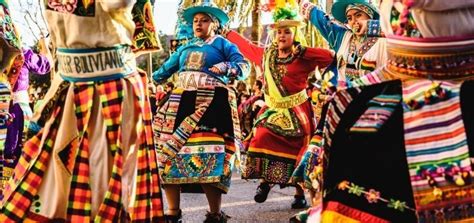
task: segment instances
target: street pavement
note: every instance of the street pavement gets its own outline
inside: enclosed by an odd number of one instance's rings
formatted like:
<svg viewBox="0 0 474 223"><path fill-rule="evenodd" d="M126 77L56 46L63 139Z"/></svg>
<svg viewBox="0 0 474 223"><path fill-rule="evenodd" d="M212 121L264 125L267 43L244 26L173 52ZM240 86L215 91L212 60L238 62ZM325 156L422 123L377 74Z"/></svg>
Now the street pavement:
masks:
<svg viewBox="0 0 474 223"><path fill-rule="evenodd" d="M280 189L278 186L273 187L265 203L256 203L253 199L256 189L258 185L258 181L249 180L249 181L240 179L240 174L234 173L230 189L228 193L223 195L222 209L227 215L231 216L230 222L283 222L288 223L290 217L303 209L294 210L290 208L293 200L294 187ZM185 193L181 195L181 206L183 213L183 223L194 222L203 222L208 208L207 200L204 194L199 194ZM309 201L309 195L305 198Z"/></svg>

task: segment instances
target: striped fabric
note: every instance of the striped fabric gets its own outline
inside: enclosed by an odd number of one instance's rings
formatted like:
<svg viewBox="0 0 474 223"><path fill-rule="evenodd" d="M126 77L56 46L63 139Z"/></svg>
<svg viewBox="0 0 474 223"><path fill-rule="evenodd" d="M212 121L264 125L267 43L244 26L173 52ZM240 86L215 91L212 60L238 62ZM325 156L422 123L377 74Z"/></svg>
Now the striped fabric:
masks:
<svg viewBox="0 0 474 223"><path fill-rule="evenodd" d="M184 119L169 139L162 145L161 150L172 157L177 153L186 142L189 137L197 125L197 124L203 115L206 111L212 101L214 93L214 89L206 89L200 88L197 90L196 103L196 109L194 113Z"/></svg>
<svg viewBox="0 0 474 223"><path fill-rule="evenodd" d="M376 69L376 61L372 61L366 60L364 57L361 62L360 67L362 70L373 71Z"/></svg>
<svg viewBox="0 0 474 223"><path fill-rule="evenodd" d="M392 113L395 109L401 99L401 95L386 95L382 94L375 97L369 101L367 110L362 115L350 129L351 132L364 132L366 133L371 132L377 132L390 117Z"/></svg>
<svg viewBox="0 0 474 223"><path fill-rule="evenodd" d="M322 212L321 221L322 222L357 223L361 222L380 223L388 223L389 221L382 219L367 212L365 212L350 207L338 202L332 202L332 201L325 204L324 211Z"/></svg>
<svg viewBox="0 0 474 223"><path fill-rule="evenodd" d="M161 176L164 184L184 184L209 183L227 193L230 186L231 171L234 164L233 159L237 158L235 154L235 149L234 142L230 139L226 139L220 134L208 132L200 132L196 133L192 133L175 158L171 162L165 166Z"/></svg>
<svg viewBox="0 0 474 223"><path fill-rule="evenodd" d="M167 102L163 106L159 108L156 115L154 119L154 133L158 140L155 140L156 146L154 147L159 148L160 137L163 138L168 138L174 131L174 126L177 114L183 91L179 89L174 89Z"/></svg>
<svg viewBox="0 0 474 223"><path fill-rule="evenodd" d="M470 173L471 168L465 130L461 112L459 90L460 92L461 83L441 82L441 86L448 94L447 98L430 103L426 103L426 95L434 86L433 82L428 80L403 81L403 97L406 104L413 104L413 101L421 101L425 104L419 109L408 106L404 107L404 120L405 142L407 158L417 211L421 222L428 222L463 219L474 215L474 209L472 205L474 201L474 195L470 192L474 191L474 185L458 185L447 180L448 171L453 170L455 175L465 172Z"/></svg>
<svg viewBox="0 0 474 223"><path fill-rule="evenodd" d="M340 120L342 115L347 107L356 96L360 93L361 89L359 88L351 88L346 90L337 92L332 101L330 102L325 122L325 126L323 131L324 139L324 143L323 145L325 149L329 148L332 144L332 137L335 131Z"/></svg>
<svg viewBox="0 0 474 223"><path fill-rule="evenodd" d="M381 69L385 69L383 68L367 74L363 76L353 80L350 84L351 87L358 87L367 86L384 82L391 80L386 76L387 74Z"/></svg>
<svg viewBox="0 0 474 223"><path fill-rule="evenodd" d="M323 156L323 152L321 146L322 141L322 137L320 133L316 133L312 138L301 160L292 175L291 182L297 182L304 187L303 188L318 192L321 188L320 176L318 176L317 167L321 165L321 157Z"/></svg>

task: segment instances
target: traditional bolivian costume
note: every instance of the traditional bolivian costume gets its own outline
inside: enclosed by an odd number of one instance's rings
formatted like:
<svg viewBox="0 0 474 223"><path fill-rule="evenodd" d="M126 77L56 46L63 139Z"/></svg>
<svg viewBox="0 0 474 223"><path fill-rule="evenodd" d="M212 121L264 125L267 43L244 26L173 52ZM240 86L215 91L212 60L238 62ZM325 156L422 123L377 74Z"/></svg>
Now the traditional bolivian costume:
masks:
<svg viewBox="0 0 474 223"><path fill-rule="evenodd" d="M202 191L200 186L195 184L211 184L226 193L228 191L234 162L239 156L241 140L241 135L237 109L235 91L226 86L230 79L245 80L249 71L249 66L235 45L218 34L205 40L196 37L192 39L185 45L179 47L153 76L154 80L162 83L177 71L178 85L164 105L159 108L155 120L155 137L159 152L168 158L162 162L161 180L166 184L180 184L183 192L190 191ZM209 3L191 7L185 10L183 15L188 24L192 24L194 13L206 13L222 25L227 24L228 18L223 11L213 6ZM214 66L218 67L224 73L220 75L213 73L208 69Z"/></svg>
<svg viewBox="0 0 474 223"><path fill-rule="evenodd" d="M338 92L329 104L320 153L323 171L319 179L323 183L320 189L324 192L321 218L322 222L350 222L354 221L371 222L472 222L474 218L474 185L472 171L474 140L474 107L470 99L474 92L474 38L474 30L470 24L474 21L474 2L465 0L447 4L443 1L408 1L403 4L385 0L382 4L383 27L387 35L388 63L384 67L353 82L354 87Z"/></svg>
<svg viewBox="0 0 474 223"><path fill-rule="evenodd" d="M157 222L163 215L156 155L153 144L150 107L146 89L146 74L137 71L134 54L132 50L132 38L135 27L131 12L135 1L46 1L46 16L52 40L57 49L57 73L45 98L44 104L34 116L30 127L39 131L36 135L25 143L22 155L5 190L0 222L34 221L41 222L62 221L81 222L100 221L116 222L129 220L139 222Z"/></svg>
<svg viewBox="0 0 474 223"><path fill-rule="evenodd" d="M331 51L317 48L305 47L300 44L296 45L294 52L288 58L278 58L278 50L275 42L267 48L256 46L232 30L227 36L229 40L237 45L247 59L264 68L264 91L266 107L262 108L261 113L257 118L248 150L244 166L244 171L242 175L243 179L263 179L267 182L283 185L287 184L294 170L299 155L309 142L314 129L314 123L311 105L306 90L308 76L316 67L323 68L328 66L333 60ZM302 22L285 18L275 22L275 28L284 27L289 27L296 30L296 37L300 31L296 28L301 26Z"/></svg>
<svg viewBox="0 0 474 223"><path fill-rule="evenodd" d="M333 84L339 88L345 88L350 81L372 71L386 63L385 38L379 38L381 34L380 25L378 20L379 16L378 10L367 0L336 0L331 9L331 13L338 22L332 20L332 18L317 6L307 1L302 1L300 5L301 14L313 24L328 43L331 49L336 50L337 66L331 68L335 75L332 79ZM356 47L356 41L358 41L353 31L340 24L347 22L346 12L352 9L362 11L369 16L367 35L359 47Z"/></svg>

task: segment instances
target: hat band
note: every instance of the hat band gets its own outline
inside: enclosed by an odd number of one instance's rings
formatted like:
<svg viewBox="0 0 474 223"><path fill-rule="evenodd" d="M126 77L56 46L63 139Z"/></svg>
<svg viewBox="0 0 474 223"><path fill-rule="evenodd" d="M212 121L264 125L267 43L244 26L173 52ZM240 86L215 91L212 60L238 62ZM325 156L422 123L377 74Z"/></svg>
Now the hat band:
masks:
<svg viewBox="0 0 474 223"><path fill-rule="evenodd" d="M474 41L468 41L469 43L458 45L452 42L444 44L440 43L426 45L426 44L417 43L422 46L405 45L405 41L392 41L389 39L387 47L388 57L388 63L384 69L389 75L404 79L415 78L446 80L462 80L474 78Z"/></svg>
<svg viewBox="0 0 474 223"><path fill-rule="evenodd" d="M356 3L354 4L349 4L346 8L345 13L347 16L347 12L351 10L356 10L361 11L365 13L372 19L374 18L374 14L373 10L368 7L368 6L361 4Z"/></svg>

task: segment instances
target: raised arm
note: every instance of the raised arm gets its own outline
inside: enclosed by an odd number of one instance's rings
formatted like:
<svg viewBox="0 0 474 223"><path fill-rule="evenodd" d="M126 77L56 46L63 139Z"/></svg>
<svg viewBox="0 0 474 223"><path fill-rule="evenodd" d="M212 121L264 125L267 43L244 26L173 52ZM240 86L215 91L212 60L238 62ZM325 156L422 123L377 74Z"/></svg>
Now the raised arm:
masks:
<svg viewBox="0 0 474 223"><path fill-rule="evenodd" d="M329 15L327 14L314 4L306 1L301 1L300 5L301 13L308 20L316 27L323 37L327 40L330 45L330 47L336 51L338 51L345 33L348 29L332 21Z"/></svg>
<svg viewBox="0 0 474 223"><path fill-rule="evenodd" d="M231 42L235 44L246 58L254 63L258 66L262 66L262 60L264 53L264 48L256 45L251 42L234 31L231 31L227 34L226 38Z"/></svg>
<svg viewBox="0 0 474 223"><path fill-rule="evenodd" d="M169 59L161 66L159 70L155 71L152 76L153 80L158 83L161 83L165 81L173 74L179 69L179 57L181 52L179 49L178 51L172 54L171 55Z"/></svg>

